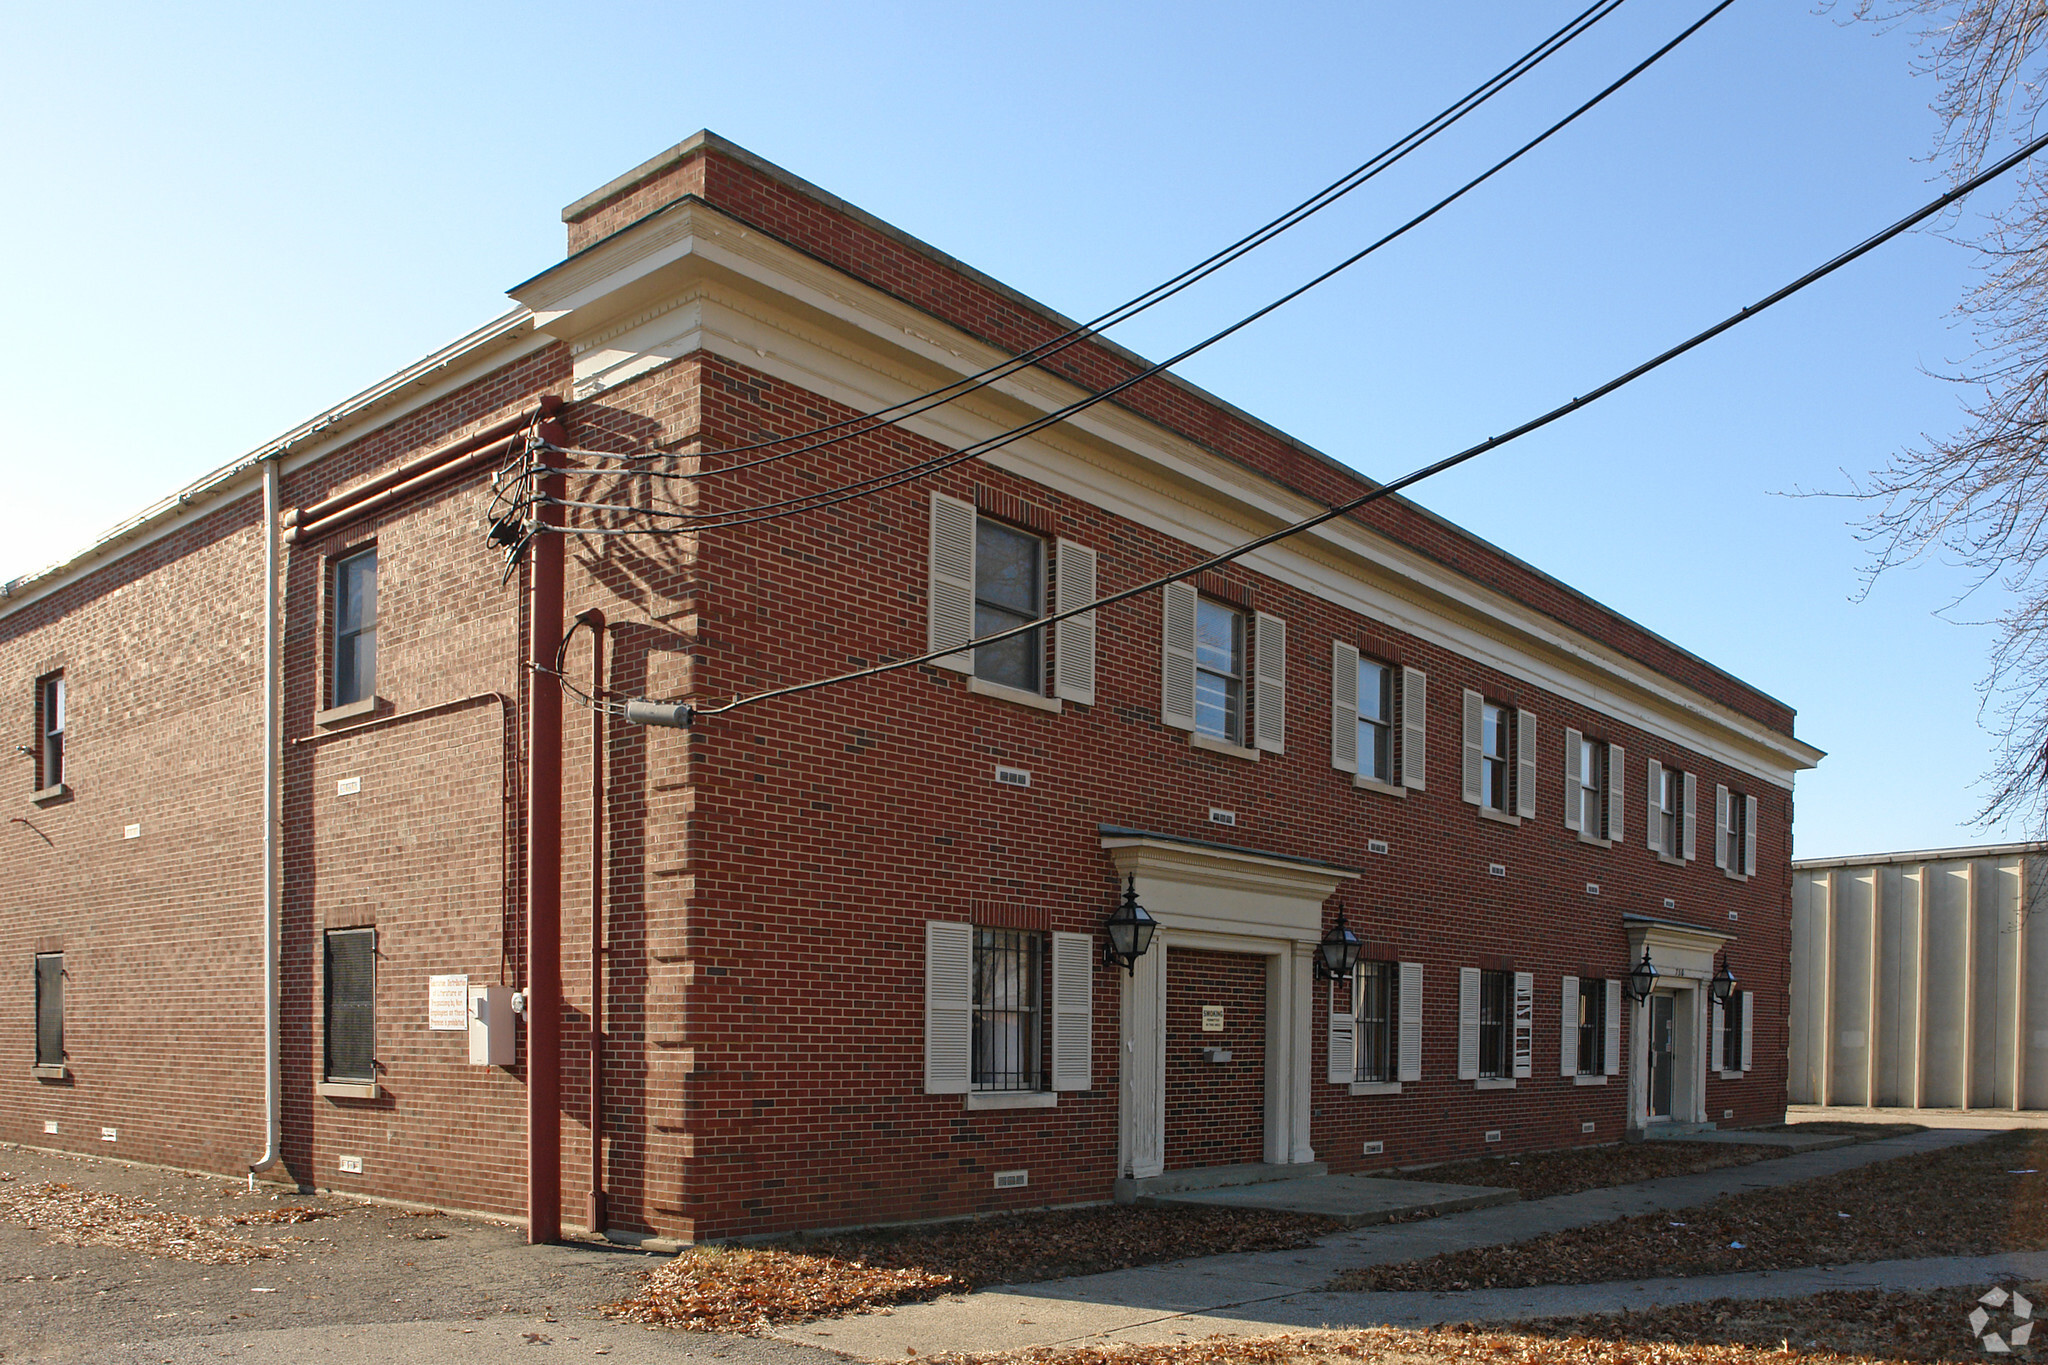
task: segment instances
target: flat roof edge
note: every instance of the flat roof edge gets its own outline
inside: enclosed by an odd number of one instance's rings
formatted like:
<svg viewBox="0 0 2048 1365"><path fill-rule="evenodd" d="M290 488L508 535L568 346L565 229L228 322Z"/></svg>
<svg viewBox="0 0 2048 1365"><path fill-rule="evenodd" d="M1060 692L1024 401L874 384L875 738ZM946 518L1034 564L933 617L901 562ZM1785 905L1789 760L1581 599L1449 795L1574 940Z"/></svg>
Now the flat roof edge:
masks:
<svg viewBox="0 0 2048 1365"><path fill-rule="evenodd" d="M1992 857L2006 857L2048 854L2048 841L2023 841L1998 844L1941 848L1811 859L1794 859L1791 864L1794 871L1826 870L1849 867L1956 861Z"/></svg>

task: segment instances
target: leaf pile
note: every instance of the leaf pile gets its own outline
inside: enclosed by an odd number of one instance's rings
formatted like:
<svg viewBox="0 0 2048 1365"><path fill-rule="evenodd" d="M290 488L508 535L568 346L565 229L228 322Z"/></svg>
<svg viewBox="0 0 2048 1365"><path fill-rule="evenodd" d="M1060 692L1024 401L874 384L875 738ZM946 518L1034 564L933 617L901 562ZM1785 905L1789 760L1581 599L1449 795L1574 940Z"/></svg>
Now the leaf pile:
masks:
<svg viewBox="0 0 2048 1365"><path fill-rule="evenodd" d="M1573 1148L1508 1157L1467 1159L1414 1170L1381 1170L1368 1173L1378 1177L1517 1189L1526 1201L1678 1175L1694 1174L1782 1157L1787 1149L1764 1146L1658 1140L1596 1147Z"/></svg>
<svg viewBox="0 0 2048 1365"><path fill-rule="evenodd" d="M1341 1274L1330 1287L1342 1290L1453 1291L1781 1269L1930 1256L1985 1255L2008 1251L2048 1249L2048 1132L2016 1130L1945 1150L1900 1157L1782 1187L1725 1195L1701 1207L1630 1217L1553 1233L1514 1245L1474 1248L1403 1264L1359 1268Z"/></svg>
<svg viewBox="0 0 2048 1365"><path fill-rule="evenodd" d="M225 1231L238 1226L294 1224L335 1216L332 1211L306 1207L288 1207L206 1217L160 1212L148 1201L111 1193L84 1190L59 1182L24 1184L7 1175L0 1175L0 1217L46 1234L53 1242L81 1246L108 1246L163 1257L213 1264L240 1264L284 1254L278 1246L250 1242Z"/></svg>
<svg viewBox="0 0 2048 1365"><path fill-rule="evenodd" d="M646 1275L641 1289L631 1297L599 1306L601 1311L633 1321L729 1334L753 1334L775 1325L834 1316L928 1298L962 1289L950 1276L923 1271L879 1268L834 1258L763 1249L704 1247L683 1251L675 1260Z"/></svg>

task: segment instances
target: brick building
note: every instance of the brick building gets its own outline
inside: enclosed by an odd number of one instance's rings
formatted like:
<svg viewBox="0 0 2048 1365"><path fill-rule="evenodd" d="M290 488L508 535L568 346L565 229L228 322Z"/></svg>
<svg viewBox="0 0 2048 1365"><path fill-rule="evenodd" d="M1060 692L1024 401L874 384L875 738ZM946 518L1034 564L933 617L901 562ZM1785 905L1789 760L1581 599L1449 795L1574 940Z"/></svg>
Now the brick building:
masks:
<svg viewBox="0 0 2048 1365"><path fill-rule="evenodd" d="M668 1239L716 1238L1112 1198L1118 1184L1211 1165L1363 1168L1620 1138L1653 1122L1767 1124L1784 1112L1792 777L1818 760L1784 705L1414 505L1392 498L1216 570L1006 644L658 729L568 706L558 739L545 725L559 682L525 661L580 617L558 658L578 691L708 702L935 650L1148 580L1365 490L1351 471L1181 381L1162 376L978 459L944 457L1141 369L1130 354L1093 339L903 424L744 469L694 455L799 435L935 388L1067 330L1048 310L730 144L701 134L567 209L569 257L511 291L518 308L0 594L0 716L16 736L0 919L0 1138L228 1172L261 1162L276 1113L274 1178ZM708 516L874 479L869 495L791 517L679 534L567 535L560 612L548 609L537 547L512 568L486 533L496 471L539 429L566 451L568 499ZM1162 928L1129 971L1102 963L1103 925L1128 887ZM1351 981L1320 981L1312 960L1341 913L1364 946ZM1625 999L1619 977L1647 951L1663 976L1646 1006ZM1724 1011L1704 988L1723 952L1746 990ZM559 865L559 930L538 913ZM620 514L569 508L572 525L616 524Z"/></svg>

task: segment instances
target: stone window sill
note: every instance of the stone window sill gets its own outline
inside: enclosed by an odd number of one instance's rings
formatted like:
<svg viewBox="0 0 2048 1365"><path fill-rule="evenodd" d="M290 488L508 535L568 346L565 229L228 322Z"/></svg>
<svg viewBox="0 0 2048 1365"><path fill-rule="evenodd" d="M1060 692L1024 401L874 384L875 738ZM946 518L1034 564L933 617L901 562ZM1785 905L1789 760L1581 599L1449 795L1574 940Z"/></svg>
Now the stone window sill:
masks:
<svg viewBox="0 0 2048 1365"><path fill-rule="evenodd" d="M1740 1070L1722 1070L1719 1074L1719 1078L1724 1081L1738 1081L1743 1079L1745 1073Z"/></svg>
<svg viewBox="0 0 2048 1365"><path fill-rule="evenodd" d="M1747 882L1751 877L1747 874L1731 870L1723 869L1724 875L1727 879L1738 882Z"/></svg>
<svg viewBox="0 0 2048 1365"><path fill-rule="evenodd" d="M1349 1093L1354 1096L1369 1096L1398 1095L1402 1093L1402 1084L1398 1082L1353 1082L1349 1088Z"/></svg>
<svg viewBox="0 0 2048 1365"><path fill-rule="evenodd" d="M1405 799L1407 789L1402 786L1388 783L1363 775L1354 775L1353 784L1355 788L1372 791L1399 799Z"/></svg>
<svg viewBox="0 0 2048 1365"><path fill-rule="evenodd" d="M382 701L375 695L355 702L317 712L314 718L315 727L332 728L372 716Z"/></svg>
<svg viewBox="0 0 2048 1365"><path fill-rule="evenodd" d="M69 798L72 790L62 782L31 792L29 799L33 805L44 806Z"/></svg>
<svg viewBox="0 0 2048 1365"><path fill-rule="evenodd" d="M965 1095L965 1109L972 1111L990 1110L1045 1109L1056 1107L1058 1099L1056 1092L1046 1091L1003 1092L970 1092Z"/></svg>
<svg viewBox="0 0 2048 1365"><path fill-rule="evenodd" d="M1574 1086L1604 1086L1608 1084L1609 1078L1606 1074L1590 1075L1578 1074L1573 1077Z"/></svg>
<svg viewBox="0 0 2048 1365"><path fill-rule="evenodd" d="M68 1069L63 1066L38 1066L31 1067L31 1076L38 1081L61 1081L69 1079Z"/></svg>
<svg viewBox="0 0 2048 1365"><path fill-rule="evenodd" d="M966 679L969 692L1057 714L1062 712L1063 704L1060 700L1046 697L1021 689L989 681L971 675Z"/></svg>
<svg viewBox="0 0 2048 1365"><path fill-rule="evenodd" d="M1522 822L1521 817L1487 806L1482 805L1477 807L1477 811L1482 819L1493 821L1513 826L1519 826Z"/></svg>
<svg viewBox="0 0 2048 1365"><path fill-rule="evenodd" d="M1508 1077L1494 1077L1492 1078L1479 1078L1474 1083L1477 1090L1504 1090L1516 1088L1516 1079Z"/></svg>
<svg viewBox="0 0 2048 1365"><path fill-rule="evenodd" d="M1241 746L1228 741L1196 732L1189 735L1189 744L1195 748L1247 761L1257 762L1261 758L1258 750Z"/></svg>
<svg viewBox="0 0 2048 1365"><path fill-rule="evenodd" d="M331 1099L378 1099L382 1093L379 1083L373 1081L368 1083L323 1081L315 1085L316 1095Z"/></svg>
<svg viewBox="0 0 2048 1365"><path fill-rule="evenodd" d="M1688 864L1686 859L1659 851L1657 856L1660 863L1680 867L1684 867Z"/></svg>
<svg viewBox="0 0 2048 1365"><path fill-rule="evenodd" d="M1612 848L1612 841L1602 837L1589 835L1580 831L1577 835L1578 842L1602 848Z"/></svg>

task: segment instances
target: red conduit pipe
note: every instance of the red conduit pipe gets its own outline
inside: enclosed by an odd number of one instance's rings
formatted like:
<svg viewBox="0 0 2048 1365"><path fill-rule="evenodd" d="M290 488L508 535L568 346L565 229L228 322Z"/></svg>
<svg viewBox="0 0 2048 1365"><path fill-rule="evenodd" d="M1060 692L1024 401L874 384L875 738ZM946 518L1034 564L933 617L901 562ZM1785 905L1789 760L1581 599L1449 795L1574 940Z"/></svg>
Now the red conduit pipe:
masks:
<svg viewBox="0 0 2048 1365"><path fill-rule="evenodd" d="M589 1040L590 1134L589 1177L586 1206L587 1226L592 1235L603 1235L608 1225L607 1197L604 1188L604 1015L606 936L603 912L604 876L604 845L606 712L594 705L591 714L590 916L591 920ZM606 616L593 607L579 614L576 621L589 627L592 636L591 691L594 698L604 696Z"/></svg>
<svg viewBox="0 0 2048 1365"><path fill-rule="evenodd" d="M555 678L537 673L532 675L528 723L527 847L526 851L528 954L526 998L528 1119L527 1238L529 1245L559 1241L561 1221L560 1019L562 1002L561 942L562 690ZM541 667L553 667L563 637L565 536L544 531L532 538L529 586L529 661ZM563 475L554 472L539 479L543 498L561 499L565 487ZM545 500L539 510L542 521L559 527L563 508ZM549 419L540 430L545 440L567 445L559 423Z"/></svg>

